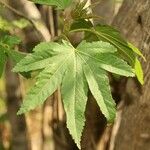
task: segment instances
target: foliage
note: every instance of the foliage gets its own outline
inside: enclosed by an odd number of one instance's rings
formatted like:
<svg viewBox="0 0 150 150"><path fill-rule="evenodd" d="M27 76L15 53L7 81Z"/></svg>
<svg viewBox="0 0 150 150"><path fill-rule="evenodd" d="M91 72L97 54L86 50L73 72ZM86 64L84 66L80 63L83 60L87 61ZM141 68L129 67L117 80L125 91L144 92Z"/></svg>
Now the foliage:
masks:
<svg viewBox="0 0 150 150"><path fill-rule="evenodd" d="M80 146L80 140L85 118L84 115L87 99L88 86L96 100L102 112L110 123L115 119L115 104L112 98L109 86L108 78L105 71L107 71L121 75L128 76L134 76L132 68L124 61L119 58L113 54L118 50L108 43L102 41L89 43L84 41L75 49L68 41L64 41L60 44L52 42L39 44L33 51L35 52L29 55L23 59L18 63L14 69L15 72L26 72L40 69L35 86L31 89L27 95L21 108L18 114L24 113L42 104L46 99L49 96L61 85L62 97L67 117L67 125L74 139L78 146Z"/></svg>
<svg viewBox="0 0 150 150"><path fill-rule="evenodd" d="M136 75L140 83L142 84L144 83L142 73L143 72L141 67L138 67L137 66L138 57L137 55L141 56L145 61L145 58L139 50L134 46L130 43L125 41L122 37L120 33L115 29L107 25L99 25L92 27L94 26L88 26L89 22L85 22L84 20L84 24L83 28L73 27L75 26L74 24L72 29L71 27L71 32L76 32L83 31L87 32L85 34L85 39L88 41L98 41L100 40L108 42L115 46L118 50L118 52L117 52L120 57L124 59L136 70L135 72ZM81 19L79 22L83 22ZM139 69L141 73L139 75ZM140 63L138 66L141 65ZM135 69L137 69L138 68L138 70Z"/></svg>
<svg viewBox="0 0 150 150"><path fill-rule="evenodd" d="M7 60L9 57L14 63L14 64L18 63L22 58L26 56L26 54L24 53L19 52L14 50L14 47L15 45L20 43L21 42L19 38L15 36L5 35L3 35L0 39L0 57L1 55L0 64L0 78L1 76Z"/></svg>
<svg viewBox="0 0 150 150"><path fill-rule="evenodd" d="M74 140L80 149L80 142L85 122L85 116L84 116L89 89L101 110L101 111L110 123L114 121L116 113L116 106L111 94L107 72L122 76L131 77L137 76L137 78L142 85L144 82L143 77L143 73L140 61L138 60L138 56L144 57L138 49L130 43L125 40L117 30L107 25L98 25L94 26L90 19L95 17L94 15L88 12L89 7L85 7L86 1L82 2L72 6L72 10L69 18L64 17L64 28L61 35L57 39L62 39L58 42L43 42L39 44L33 49L33 53L29 54L25 54L13 50L15 45L19 44L20 40L14 36L6 35L1 36L0 43L0 54L1 58L0 63L0 73L1 75L8 56L13 60L16 65L13 70L22 74L28 73L36 71L38 73L35 84L27 94L21 107L18 113L19 114L25 113L35 108L43 103L50 95L54 93L57 88L61 86L62 99L67 119L67 126ZM34 2L40 4L53 5L60 9L64 9L69 6L70 6L73 0L31 0ZM69 38L71 33L72 34L76 32L83 32L84 36L81 42L76 45L72 43ZM6 26L7 22L3 20L4 21L3 25L0 24L1 29L8 30L9 28L9 24ZM4 26L8 27L8 29L5 29ZM18 25L18 22L13 24Z"/></svg>

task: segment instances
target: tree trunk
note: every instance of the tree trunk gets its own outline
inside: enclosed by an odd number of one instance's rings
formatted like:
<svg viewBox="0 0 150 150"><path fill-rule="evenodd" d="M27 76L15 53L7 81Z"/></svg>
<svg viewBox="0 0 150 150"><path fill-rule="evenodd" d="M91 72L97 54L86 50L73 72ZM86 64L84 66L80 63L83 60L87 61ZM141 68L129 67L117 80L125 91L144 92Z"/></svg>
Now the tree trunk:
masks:
<svg viewBox="0 0 150 150"><path fill-rule="evenodd" d="M119 130L116 136L114 147L110 149L119 150L148 150L150 147L150 112L149 114L150 108L150 96L149 92L150 86L150 31L150 0L125 0L122 6L120 9L118 14L114 20L113 25L122 31L123 35L130 41L140 48L147 60L145 63L142 59L142 63L145 77L145 82L144 86L140 86L136 79L129 79L126 86L126 91L123 96L124 106L122 109L122 118L120 124Z"/></svg>
<svg viewBox="0 0 150 150"><path fill-rule="evenodd" d="M101 20L95 20L96 25L98 23L110 24L112 22L115 10L115 0L98 0L100 1L96 0L91 0L91 2L93 5L97 3L98 2L100 3L96 5L92 10L95 15L96 13L96 15L101 17Z"/></svg>

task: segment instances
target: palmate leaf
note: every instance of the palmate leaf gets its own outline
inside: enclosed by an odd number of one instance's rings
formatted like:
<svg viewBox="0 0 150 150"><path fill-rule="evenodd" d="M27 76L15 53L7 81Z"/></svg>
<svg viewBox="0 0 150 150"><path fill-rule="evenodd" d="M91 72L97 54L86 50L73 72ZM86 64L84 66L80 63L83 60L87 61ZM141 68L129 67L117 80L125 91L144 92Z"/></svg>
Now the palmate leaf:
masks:
<svg viewBox="0 0 150 150"><path fill-rule="evenodd" d="M96 100L102 112L109 122L111 122L114 120L116 111L114 100L112 98L108 78L106 72L107 71L121 75L128 76L134 76L133 70L126 62L115 56L117 49L113 46L108 43L102 41L89 43L84 41L77 46L79 47L75 48L68 42L64 40L62 44L54 43L43 43L36 46L33 53L26 57L18 63L13 71L20 72L35 70L39 70L39 74L36 79L37 79L35 84L28 93L24 100L21 108L17 114L21 114L29 111L33 109L43 103L49 95L50 96L60 85L61 87L62 99L64 104L64 108L66 113L67 119L67 126L70 132L78 147L80 148L80 142L84 126L85 118L84 114L87 101L87 97L88 87Z"/></svg>
<svg viewBox="0 0 150 150"><path fill-rule="evenodd" d="M30 1L40 4L48 5L52 5L56 6L60 9L64 9L70 5L73 0L30 0Z"/></svg>

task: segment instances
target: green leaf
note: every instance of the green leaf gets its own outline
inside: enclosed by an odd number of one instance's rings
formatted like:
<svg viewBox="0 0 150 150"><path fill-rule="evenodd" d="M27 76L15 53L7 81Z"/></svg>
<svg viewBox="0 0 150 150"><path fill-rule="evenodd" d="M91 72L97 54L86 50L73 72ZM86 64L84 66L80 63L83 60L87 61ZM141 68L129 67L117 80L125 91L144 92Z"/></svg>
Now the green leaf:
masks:
<svg viewBox="0 0 150 150"><path fill-rule="evenodd" d="M113 28L109 26L103 25L99 25L95 27L94 28L93 32L91 29L91 33L87 33L86 34L86 39L89 40L101 40L106 41L110 43L115 46L118 50L119 54L121 54L121 57L125 59L130 63L133 68L134 66L135 73L139 82L142 84L143 84L143 71L140 62L137 60L136 55L136 54L140 56L146 61L145 57L143 55L139 49L137 48L132 44L124 40L119 32ZM91 34L92 33L93 33L92 37Z"/></svg>
<svg viewBox="0 0 150 150"><path fill-rule="evenodd" d="M0 61L0 76L2 75L5 64L7 60L7 56L10 56L11 53L11 58L13 58L13 62L14 60L16 64L22 57L19 55L23 55L22 54L16 51L11 50L11 48L15 46L16 44L20 43L20 39L19 38L15 36L11 36L6 34L2 34L2 36L0 38L0 56L1 60ZM18 58L21 57L20 59Z"/></svg>
<svg viewBox="0 0 150 150"><path fill-rule="evenodd" d="M35 3L46 5L52 5L56 6L60 9L64 9L70 5L72 1L73 0L29 0Z"/></svg>
<svg viewBox="0 0 150 150"><path fill-rule="evenodd" d="M66 113L67 121L67 126L77 145L80 149L80 142L84 125L85 123L85 118L84 114L86 106L87 100L87 95L88 89L84 74L83 75L82 62L77 54L74 54L72 58L70 58L67 70L63 78L61 92L62 90L62 95L63 99L64 107Z"/></svg>
<svg viewBox="0 0 150 150"><path fill-rule="evenodd" d="M0 42L1 49L3 49L3 50L12 60L15 64L19 62L20 60L26 56L26 55L25 53L14 50L13 51L14 46L20 43L21 42L20 38L19 38L15 36L6 35L3 37L1 37Z"/></svg>
<svg viewBox="0 0 150 150"><path fill-rule="evenodd" d="M106 25L98 25L94 27L92 32L96 35L94 39L101 40L108 42L113 45L117 48L120 55L124 58L132 65L134 64L135 59L135 55L131 48L129 47L127 42L124 40L119 32L119 31L116 30L110 26Z"/></svg>
<svg viewBox="0 0 150 150"><path fill-rule="evenodd" d="M64 55L63 50L64 48L64 50L68 48L67 46L65 47L62 45L52 42L43 42L36 46L33 50L34 53L32 54L27 55L19 64L17 64L13 70L13 71L18 72L16 71L23 72L27 72L33 70L37 70L42 69L46 67L50 64L57 59L58 61L60 55L62 55ZM54 57L52 59L52 56L56 56ZM59 55L57 54L61 54Z"/></svg>
<svg viewBox="0 0 150 150"><path fill-rule="evenodd" d="M12 59L12 61L16 64L22 60L27 54L25 53L14 50L11 50L7 51L8 56Z"/></svg>
<svg viewBox="0 0 150 150"><path fill-rule="evenodd" d="M28 93L24 100L24 102L21 108L18 112L18 114L21 114L29 111L30 110L34 109L35 107L39 106L44 103L44 102L48 96L49 96L58 88L60 84L62 79L62 75L63 75L65 70L64 66L66 62L68 60L65 60L65 62L61 61L61 63L57 63L51 66L46 67L39 75L37 78L37 81L35 85Z"/></svg>
<svg viewBox="0 0 150 150"><path fill-rule="evenodd" d="M31 110L43 103L60 85L61 87L62 97L67 118L67 126L76 144L80 149L80 142L85 122L85 118L84 114L86 106L87 100L88 85L100 108L102 112L110 123L114 120L116 111L114 102L112 98L107 75L106 75L105 71L107 71L121 75L128 76L134 76L133 69L124 61L116 56L116 48L108 43L102 41L98 42L89 43L85 42L80 43L76 49L68 42L64 40L62 44L54 43L55 42L48 43L44 43L40 44L34 49L34 53L27 56L17 64L14 70L18 72L27 71L32 71L40 69L35 84L28 93L24 100L20 110L19 110L18 114L22 114Z"/></svg>
<svg viewBox="0 0 150 150"><path fill-rule="evenodd" d="M42 68L40 65L40 69L45 68L45 69L41 71L37 77L37 81L35 85L29 92L26 97L22 106L22 107L18 113L19 114L26 112L33 109L43 103L49 95L53 94L53 93L59 86L61 82L62 77L66 68L67 67L65 67L68 60L68 53L72 47L69 46L64 44L62 45L55 43L51 42L53 43L43 43L34 48L34 52L36 52L26 57L21 61L18 63L14 69L14 71L18 71L22 72L27 71L26 66L30 65L28 63L25 65L24 62L29 60L30 63L31 59L32 58L37 59L37 62L35 66L30 66L28 67L33 67L32 70L35 70L35 67L38 67L36 68L38 71L39 67L37 66L41 64L41 61L38 61L43 59L43 61L48 59L48 58L54 60L52 61L45 61L46 63ZM64 55L63 55L60 53L57 58L54 56L55 59L53 59L52 54L59 53L59 51L62 52L62 48L64 48ZM40 59L37 56L38 51L41 54ZM40 50L39 48L46 48L45 51ZM47 50L48 46L50 46L49 49L48 48ZM52 51L52 52L50 51L51 49ZM29 69L30 70L31 72L31 69ZM44 58L45 56L45 60Z"/></svg>
<svg viewBox="0 0 150 150"><path fill-rule="evenodd" d="M19 38L15 36L11 36L6 34L3 34L0 39L0 48L2 49L6 56L5 55L5 62L7 61L6 57L7 56L12 60L14 65L16 65L16 63L17 63L27 55L25 53L14 50L15 45L20 43L21 42L20 38ZM31 77L30 73L25 73L23 72L21 73L24 77L29 78Z"/></svg>
<svg viewBox="0 0 150 150"><path fill-rule="evenodd" d="M1 77L4 69L7 58L7 57L1 46L0 47L0 77Z"/></svg>
<svg viewBox="0 0 150 150"><path fill-rule="evenodd" d="M140 62L136 57L135 65L134 69L135 67L135 73L139 82L143 85L144 83L144 79L143 70Z"/></svg>
<svg viewBox="0 0 150 150"><path fill-rule="evenodd" d="M99 42L95 42L87 43L86 41L82 41L82 43L78 45L78 49L80 49L83 51L81 52L87 53L93 55L93 54L95 55L101 53L113 53L117 51L117 49L115 47L108 43L100 41Z"/></svg>
<svg viewBox="0 0 150 150"><path fill-rule="evenodd" d="M146 60L146 59L143 55L141 51L131 43L128 42L128 46L138 55L142 57L144 60L145 62Z"/></svg>
<svg viewBox="0 0 150 150"><path fill-rule="evenodd" d="M11 48L20 43L21 41L21 39L19 37L15 36L6 35L0 39L3 44L4 42L4 44L9 46Z"/></svg>
<svg viewBox="0 0 150 150"><path fill-rule="evenodd" d="M116 111L115 106L116 106L114 101L111 95L111 91L109 87L109 81L107 76L104 70L103 70L99 68L93 67L94 65L90 64L88 64L84 66L84 69L85 75L87 79L89 87L100 108L105 117L107 118L108 122L112 123L114 120L116 113L115 113ZM95 65L96 66L96 63Z"/></svg>
<svg viewBox="0 0 150 150"><path fill-rule="evenodd" d="M86 58L87 57L91 61L98 62L100 68L101 68L112 73L119 74L117 75L130 76L134 77L134 71L130 66L129 67L125 61L119 58L113 54L110 54L117 51L115 47L112 46L108 43L100 41L100 42L94 42L94 44L91 43L91 48L90 46L88 50L87 48L89 45L89 43L81 43L81 45L79 45L77 49L79 49L81 54ZM106 48L106 54L105 52L104 54L104 48ZM98 46L99 44L99 49L97 48ZM107 53L109 51L112 51L109 53ZM110 47L110 48L107 47L111 46ZM97 45L95 44L97 43ZM92 46L93 44L93 48ZM95 51L96 49L96 53Z"/></svg>
<svg viewBox="0 0 150 150"><path fill-rule="evenodd" d="M70 30L73 30L81 28L85 28L86 29L87 28L91 28L93 26L91 22L89 21L87 21L83 19L78 19L80 20L75 20L72 24Z"/></svg>

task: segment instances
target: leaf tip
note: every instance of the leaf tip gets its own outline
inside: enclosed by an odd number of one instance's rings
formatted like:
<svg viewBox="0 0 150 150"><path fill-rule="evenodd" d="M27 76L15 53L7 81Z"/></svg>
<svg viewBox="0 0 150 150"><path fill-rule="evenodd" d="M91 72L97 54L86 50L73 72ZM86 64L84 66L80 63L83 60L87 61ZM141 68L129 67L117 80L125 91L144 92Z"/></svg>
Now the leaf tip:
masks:
<svg viewBox="0 0 150 150"><path fill-rule="evenodd" d="M144 85L144 77L141 77L137 75L137 79L141 85Z"/></svg>
<svg viewBox="0 0 150 150"><path fill-rule="evenodd" d="M113 118L109 118L109 120L107 117L107 123L110 124L114 123L114 121L116 117L116 114Z"/></svg>
<svg viewBox="0 0 150 150"><path fill-rule="evenodd" d="M144 85L144 80L142 80L140 81L141 85Z"/></svg>
<svg viewBox="0 0 150 150"><path fill-rule="evenodd" d="M116 116L116 109L114 109L114 113L110 114L112 115L108 117L110 118L106 117L108 125L109 124L110 124L114 123Z"/></svg>

